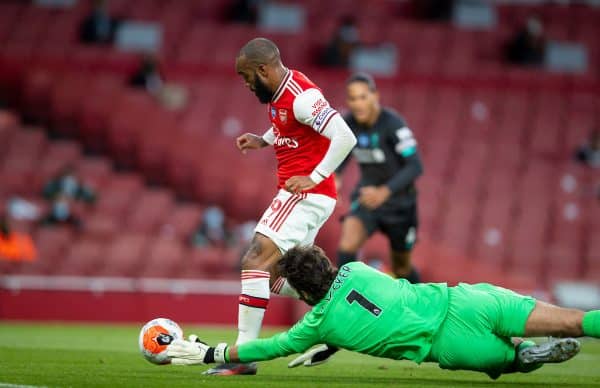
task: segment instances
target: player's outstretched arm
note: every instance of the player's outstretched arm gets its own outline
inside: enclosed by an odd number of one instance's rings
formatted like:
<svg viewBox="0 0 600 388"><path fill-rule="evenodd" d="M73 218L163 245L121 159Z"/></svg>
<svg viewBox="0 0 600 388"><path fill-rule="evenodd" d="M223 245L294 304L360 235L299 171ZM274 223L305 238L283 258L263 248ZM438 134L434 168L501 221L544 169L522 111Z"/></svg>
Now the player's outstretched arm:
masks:
<svg viewBox="0 0 600 388"><path fill-rule="evenodd" d="M222 342L213 348L201 341L194 335L189 336L189 341L183 340L174 340L167 348L167 354L171 359L171 363L177 365L197 365L215 363L264 361L286 356L296 353L302 353L322 340L314 324L310 311L305 317L288 331L280 333L268 338L252 340L237 346L229 346Z"/></svg>
<svg viewBox="0 0 600 388"><path fill-rule="evenodd" d="M214 363L245 362L263 361L285 356L295 353L294 349L282 345L278 340L277 336L265 339L254 340L244 344L243 357L240 356L240 350L238 346L228 346L225 342L212 347L199 340L196 336L192 335L189 341L183 340L174 340L167 348L167 353L173 365L205 365Z"/></svg>

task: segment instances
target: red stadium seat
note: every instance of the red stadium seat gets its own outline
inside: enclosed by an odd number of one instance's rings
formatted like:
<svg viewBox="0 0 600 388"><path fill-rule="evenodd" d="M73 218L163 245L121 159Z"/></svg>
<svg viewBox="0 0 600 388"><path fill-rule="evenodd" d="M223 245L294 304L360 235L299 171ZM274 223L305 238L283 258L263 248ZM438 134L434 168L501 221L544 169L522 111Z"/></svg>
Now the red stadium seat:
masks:
<svg viewBox="0 0 600 388"><path fill-rule="evenodd" d="M509 226L513 217L512 206L511 202L499 197L492 197L486 204L481 215L481 222L480 226L474 233L475 245L474 255L479 259L497 265L500 269L504 266L507 253L507 248L509 244Z"/></svg>
<svg viewBox="0 0 600 388"><path fill-rule="evenodd" d="M84 238L75 242L71 245L65 258L61 265L56 269L55 274L81 276L95 274L101 266L104 259L104 244Z"/></svg>
<svg viewBox="0 0 600 388"><path fill-rule="evenodd" d="M40 161L40 168L36 171L40 185L42 185L66 167L69 166L75 167L81 156L81 149L78 143L70 141L54 141L49 143L45 153Z"/></svg>
<svg viewBox="0 0 600 388"><path fill-rule="evenodd" d="M162 228L167 230L170 235L181 241L190 241L190 238L200 223L202 215L202 209L200 206L193 204L186 204L184 205L178 205L172 210L164 221Z"/></svg>
<svg viewBox="0 0 600 388"><path fill-rule="evenodd" d="M104 158L96 157L86 157L78 162L76 168L79 178L87 185L91 186L93 189L98 190L103 187L110 177L112 167L110 161Z"/></svg>
<svg viewBox="0 0 600 388"><path fill-rule="evenodd" d="M143 189L143 183L139 176L128 174L120 174L111 178L107 186L103 187L95 207L97 212L111 214L117 216L123 216L129 207L136 199Z"/></svg>
<svg viewBox="0 0 600 388"><path fill-rule="evenodd" d="M137 276L141 267L146 261L145 254L149 248L150 238L144 235L127 233L123 233L115 237L107 247L104 259L96 275L107 276L113 276L124 277Z"/></svg>
<svg viewBox="0 0 600 388"><path fill-rule="evenodd" d="M85 98L89 80L84 73L65 76L58 82L53 85L50 97L50 115L52 130L57 133L68 136L75 136L79 131L77 120L78 114Z"/></svg>
<svg viewBox="0 0 600 388"><path fill-rule="evenodd" d="M167 156L169 152L169 144L178 134L178 125L175 117L165 112L161 112L151 121L146 121L146 124L141 124L146 128L138 135L137 144L137 158L136 163L139 168L144 174L147 180L152 184L162 184L166 183L166 174Z"/></svg>
<svg viewBox="0 0 600 388"><path fill-rule="evenodd" d="M185 252L184 247L179 241L168 239L160 239L153 242L149 248L148 253L145 257L144 263L139 273L139 277L164 278L169 278L179 273L183 265Z"/></svg>
<svg viewBox="0 0 600 388"><path fill-rule="evenodd" d="M44 227L38 228L34 238L35 245L38 252L38 259L25 265L21 266L20 273L25 274L45 275L53 272L55 268L63 262L66 251L68 250L73 238L73 231L68 227L55 226L51 227Z"/></svg>
<svg viewBox="0 0 600 388"><path fill-rule="evenodd" d="M86 235L91 239L105 244L115 238L120 229L119 219L113 215L107 214L100 214L96 213L96 214L86 216L85 219L84 227Z"/></svg>
<svg viewBox="0 0 600 388"><path fill-rule="evenodd" d="M95 98L83 99L78 121L81 131L81 133L85 147L93 151L104 152L107 148L107 133L111 116L119 103L120 92L123 87L123 81L115 76L96 76L91 86L91 91Z"/></svg>
<svg viewBox="0 0 600 388"><path fill-rule="evenodd" d="M21 109L23 113L28 119L42 122L48 119L49 115L49 102L50 94L55 75L45 70L39 69L31 71L26 75L23 86L21 100Z"/></svg>
<svg viewBox="0 0 600 388"><path fill-rule="evenodd" d="M107 141L109 149L113 158L119 167L132 169L136 166L135 154L136 150L138 133L144 131L144 126L148 123L147 119L154 117L153 113L157 109L151 97L145 91L129 90L121 97L122 108L114 112L110 119L107 134Z"/></svg>
<svg viewBox="0 0 600 388"><path fill-rule="evenodd" d="M241 252L236 250L208 247L203 247L199 248L191 248L183 264L183 268L187 271L204 273L208 274L212 277L217 277L220 275L230 275L239 269L239 262L241 258Z"/></svg>
<svg viewBox="0 0 600 388"><path fill-rule="evenodd" d="M174 205L173 193L164 189L162 190L147 190L142 192L136 197L135 201L132 205L126 223L128 230L140 233L156 233L164 222Z"/></svg>

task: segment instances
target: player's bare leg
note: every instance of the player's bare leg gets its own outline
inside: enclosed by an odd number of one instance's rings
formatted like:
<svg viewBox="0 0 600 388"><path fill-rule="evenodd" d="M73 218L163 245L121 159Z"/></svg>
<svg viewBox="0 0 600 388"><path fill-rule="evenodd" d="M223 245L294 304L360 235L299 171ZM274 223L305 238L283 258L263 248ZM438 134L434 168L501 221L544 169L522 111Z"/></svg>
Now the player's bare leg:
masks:
<svg viewBox="0 0 600 388"><path fill-rule="evenodd" d="M412 283L416 283L420 282L420 278L417 272L412 265L411 260L411 251L392 251L391 255L392 257L392 270L396 278L404 278L408 280Z"/></svg>
<svg viewBox="0 0 600 388"><path fill-rule="evenodd" d="M243 256L241 264L242 270L258 270L272 273L270 272L275 269L275 264L281 259L282 255L280 250L271 239L259 233L255 233L250 246L244 256Z"/></svg>
<svg viewBox="0 0 600 388"><path fill-rule="evenodd" d="M576 339L568 337L579 337L584 335L583 322L585 313L580 310L560 307L543 302L537 301L534 309L527 320L525 330L525 336L545 336L562 337L537 345L531 341L516 339L512 339L516 346L516 355L514 365L509 372L517 371L524 372L530 372L540 367L545 363L555 363L567 361L578 353L580 349L580 344Z"/></svg>
<svg viewBox="0 0 600 388"><path fill-rule="evenodd" d="M583 328L583 320L585 312L577 309L563 308L543 302L537 301L534 309L531 313L526 323L525 332L525 336L544 336L567 337L578 337L584 335Z"/></svg>
<svg viewBox="0 0 600 388"><path fill-rule="evenodd" d="M349 262L356 261L356 254L368 238L368 233L362 221L358 217L348 216L343 221L341 235L338 252L338 260L337 265L340 267Z"/></svg>
<svg viewBox="0 0 600 388"><path fill-rule="evenodd" d="M261 329L263 317L268 304L271 286L270 281L278 278L274 272L272 277L270 271L274 271L275 265L282 257L280 249L267 237L259 233L256 233L250 246L242 260L241 285L241 293L239 299L238 324L238 336L236 344L240 344L257 338ZM217 375L256 374L257 370L256 364L236 364L231 363L219 365L206 371L205 374Z"/></svg>

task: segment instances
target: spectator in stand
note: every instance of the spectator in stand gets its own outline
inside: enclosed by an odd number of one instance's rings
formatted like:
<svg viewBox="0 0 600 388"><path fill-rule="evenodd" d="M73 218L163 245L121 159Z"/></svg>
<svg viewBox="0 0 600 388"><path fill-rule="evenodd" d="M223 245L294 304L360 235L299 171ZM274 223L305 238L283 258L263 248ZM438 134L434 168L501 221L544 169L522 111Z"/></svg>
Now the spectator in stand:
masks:
<svg viewBox="0 0 600 388"><path fill-rule="evenodd" d="M206 246L210 245L215 246L223 246L227 245L230 239L230 234L227 229L225 223L225 216L223 210L217 206L210 206L204 210L202 219L197 230L192 237L192 243L196 246Z"/></svg>
<svg viewBox="0 0 600 388"><path fill-rule="evenodd" d="M6 207L6 211L10 218L17 220L33 221L37 221L40 216L40 210L38 206L34 203L26 199L16 196L14 196L7 201Z"/></svg>
<svg viewBox="0 0 600 388"><path fill-rule="evenodd" d="M135 73L130 77L128 82L131 87L143 89L158 100L165 108L172 110L179 110L185 107L187 103L188 95L187 89L182 85L174 83L166 83L161 73L159 64L155 56L150 53L146 53L142 58L139 66Z"/></svg>
<svg viewBox="0 0 600 388"><path fill-rule="evenodd" d="M258 13L262 0L236 0L232 5L229 11L229 20L233 22L242 23L252 24L252 25L256 24L258 17Z"/></svg>
<svg viewBox="0 0 600 388"><path fill-rule="evenodd" d="M114 37L115 32L118 26L118 21L110 16L107 9L106 0L95 0L92 11L83 22L80 27L80 38L83 43L94 44L107 44L112 42Z"/></svg>
<svg viewBox="0 0 600 388"><path fill-rule="evenodd" d="M583 144L576 150L575 157L577 161L593 168L600 168L600 129L595 129L590 132L590 136L587 142Z"/></svg>
<svg viewBox="0 0 600 388"><path fill-rule="evenodd" d="M432 21L446 21L451 19L454 5L454 0L413 0L413 5L417 18Z"/></svg>
<svg viewBox="0 0 600 388"><path fill-rule="evenodd" d="M46 184L43 191L43 195L46 199L53 200L59 197L66 197L70 199L79 200L88 203L93 203L96 199L96 194L93 189L83 184L77 176L72 165L67 165L60 171L58 175Z"/></svg>
<svg viewBox="0 0 600 388"><path fill-rule="evenodd" d="M341 19L339 27L336 30L332 39L326 48L321 59L322 65L330 67L348 67L352 53L360 44L359 30L353 17L347 16Z"/></svg>
<svg viewBox="0 0 600 388"><path fill-rule="evenodd" d="M2 214L0 214L0 238L5 239L7 239L11 234L10 228L8 224L8 219L6 215Z"/></svg>
<svg viewBox="0 0 600 388"><path fill-rule="evenodd" d="M9 225L8 218L6 215L0 214L0 260L21 261L31 261L37 259L37 253L31 237L25 234L12 232Z"/></svg>
<svg viewBox="0 0 600 388"><path fill-rule="evenodd" d="M519 65L532 65L534 66L543 64L545 54L546 42L541 21L537 18L531 17L523 27L508 44L507 51L507 58L509 62Z"/></svg>
<svg viewBox="0 0 600 388"><path fill-rule="evenodd" d="M63 195L55 199L48 214L41 220L41 225L46 226L61 225L72 226L77 229L82 228L82 222L80 218L73 213L69 199L69 197Z"/></svg>
<svg viewBox="0 0 600 388"><path fill-rule="evenodd" d="M133 87L144 89L154 96L159 96L163 87L163 79L160 73L158 63L155 56L151 54L145 54L142 58L141 62L137 70L129 79L129 85Z"/></svg>

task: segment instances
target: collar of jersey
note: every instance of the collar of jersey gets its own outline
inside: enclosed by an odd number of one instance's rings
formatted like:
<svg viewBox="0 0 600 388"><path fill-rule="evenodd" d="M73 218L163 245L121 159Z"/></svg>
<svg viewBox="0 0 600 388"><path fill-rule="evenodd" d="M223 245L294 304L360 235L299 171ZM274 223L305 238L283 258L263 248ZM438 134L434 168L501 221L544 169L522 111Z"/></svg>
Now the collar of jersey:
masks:
<svg viewBox="0 0 600 388"><path fill-rule="evenodd" d="M274 92L274 96L270 102L274 103L280 98L283 93L285 89L286 85L291 77L292 71L288 68L286 68L286 73L283 78L275 93Z"/></svg>

